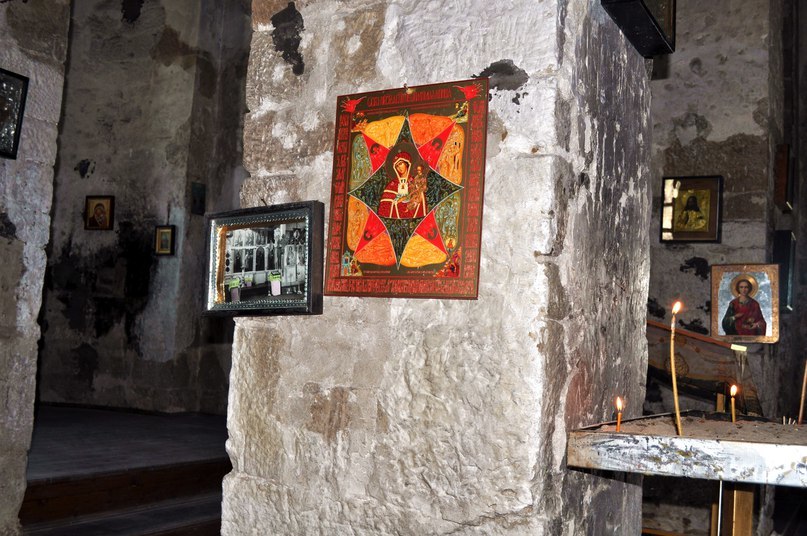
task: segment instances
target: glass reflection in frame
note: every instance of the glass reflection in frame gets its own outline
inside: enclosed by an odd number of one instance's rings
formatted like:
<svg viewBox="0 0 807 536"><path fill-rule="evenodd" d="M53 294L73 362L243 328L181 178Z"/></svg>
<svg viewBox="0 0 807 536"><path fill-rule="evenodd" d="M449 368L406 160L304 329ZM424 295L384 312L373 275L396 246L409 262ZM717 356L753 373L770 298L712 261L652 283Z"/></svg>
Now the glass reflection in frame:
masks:
<svg viewBox="0 0 807 536"><path fill-rule="evenodd" d="M231 227L226 229L223 251L223 291L217 294L216 303L239 303L264 300L268 295L278 299L293 299L306 292L305 285L307 276L306 235L306 220L297 220L263 226ZM278 277L280 284L273 284Z"/></svg>
<svg viewBox="0 0 807 536"><path fill-rule="evenodd" d="M319 201L305 201L255 208L242 209L207 215L208 254L205 315L309 315L322 313L322 281L324 204Z"/></svg>

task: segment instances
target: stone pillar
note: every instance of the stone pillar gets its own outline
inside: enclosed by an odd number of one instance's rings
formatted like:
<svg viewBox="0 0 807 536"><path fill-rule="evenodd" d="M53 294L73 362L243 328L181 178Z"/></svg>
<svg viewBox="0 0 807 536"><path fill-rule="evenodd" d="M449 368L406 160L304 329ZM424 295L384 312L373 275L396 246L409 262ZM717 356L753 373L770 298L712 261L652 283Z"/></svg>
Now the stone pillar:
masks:
<svg viewBox="0 0 807 536"><path fill-rule="evenodd" d="M0 258L4 259L0 273L0 417L0 535L10 535L19 533L17 514L23 498L26 482L25 473L32 430L37 360L37 342L40 332L37 320L41 302L46 260L45 250L49 237L53 176L67 46L70 0L56 0L52 2L14 2L0 4L0 67L30 78L18 153L15 160L0 158Z"/></svg>
<svg viewBox="0 0 807 536"><path fill-rule="evenodd" d="M253 4L253 37L248 78L244 161L252 176L241 191L244 207L329 197L336 96L347 93L490 75L491 89L480 292L476 301L326 298L322 317L239 318L236 323L228 423L228 449L235 469L224 481L223 533L310 534L638 534L641 490L633 479L597 477L564 466L567 431L613 417L613 398L620 393L629 400L628 415L640 415L646 369L645 311L648 265L649 92L646 65L597 3L583 0L495 3L472 0L464 2L364 2L255 0Z"/></svg>

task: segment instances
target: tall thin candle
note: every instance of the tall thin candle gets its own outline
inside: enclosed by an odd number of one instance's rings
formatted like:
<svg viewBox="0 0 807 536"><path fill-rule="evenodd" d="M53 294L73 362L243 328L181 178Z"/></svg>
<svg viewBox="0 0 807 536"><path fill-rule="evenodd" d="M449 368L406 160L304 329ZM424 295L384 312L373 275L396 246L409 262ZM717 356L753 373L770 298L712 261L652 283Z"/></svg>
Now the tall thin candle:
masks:
<svg viewBox="0 0 807 536"><path fill-rule="evenodd" d="M676 429L679 436L683 434L681 420L677 386L676 369L674 353L674 345L676 318L676 314L680 311L682 305L680 301L676 301L672 308L672 315L670 345L670 368L672 380L675 414Z"/></svg>
<svg viewBox="0 0 807 536"><path fill-rule="evenodd" d="M735 397L737 393L737 385L732 385L730 389L731 403L731 415L732 423L736 423L735 401Z"/></svg>
<svg viewBox="0 0 807 536"><path fill-rule="evenodd" d="M623 406L622 399L619 397L616 398L617 417L616 432L620 432L621 427L622 413Z"/></svg>
<svg viewBox="0 0 807 536"><path fill-rule="evenodd" d="M807 360L805 360L805 369L799 408L798 425L801 425L803 421L805 398L807 394Z"/></svg>

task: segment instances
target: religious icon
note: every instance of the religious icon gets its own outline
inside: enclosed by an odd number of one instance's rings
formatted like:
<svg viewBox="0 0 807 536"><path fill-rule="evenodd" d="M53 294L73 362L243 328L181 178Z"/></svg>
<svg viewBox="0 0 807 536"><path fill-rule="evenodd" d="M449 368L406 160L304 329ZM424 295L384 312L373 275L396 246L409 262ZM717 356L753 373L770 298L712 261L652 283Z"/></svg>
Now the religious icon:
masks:
<svg viewBox="0 0 807 536"><path fill-rule="evenodd" d="M663 182L662 195L661 242L720 242L720 221L722 190L722 176L711 177L664 177Z"/></svg>
<svg viewBox="0 0 807 536"><path fill-rule="evenodd" d="M778 341L778 265L714 265L712 269L712 337L737 342L762 342L770 343Z"/></svg>
<svg viewBox="0 0 807 536"><path fill-rule="evenodd" d="M173 255L174 253L175 226L171 225L167 225L165 226L157 226L155 229L155 255Z"/></svg>
<svg viewBox="0 0 807 536"><path fill-rule="evenodd" d="M0 68L0 157L16 159L20 140L21 129L27 94L29 78Z"/></svg>
<svg viewBox="0 0 807 536"><path fill-rule="evenodd" d="M674 231L703 231L707 226L708 222L704 214L709 214L710 194L709 190L689 190L679 194L675 203L677 216L674 222Z"/></svg>
<svg viewBox="0 0 807 536"><path fill-rule="evenodd" d="M370 296L476 298L478 283L487 104L487 79L473 80L344 96L338 99L337 126L325 293L329 295L359 295Z"/></svg>
<svg viewBox="0 0 807 536"><path fill-rule="evenodd" d="M112 230L114 221L114 196L87 196L85 199L84 222L84 228L87 230Z"/></svg>

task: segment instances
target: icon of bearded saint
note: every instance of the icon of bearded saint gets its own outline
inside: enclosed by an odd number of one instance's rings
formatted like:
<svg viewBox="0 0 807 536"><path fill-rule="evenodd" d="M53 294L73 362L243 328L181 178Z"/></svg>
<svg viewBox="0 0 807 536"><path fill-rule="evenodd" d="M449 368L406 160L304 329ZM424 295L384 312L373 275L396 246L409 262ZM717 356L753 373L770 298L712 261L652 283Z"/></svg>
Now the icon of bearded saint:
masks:
<svg viewBox="0 0 807 536"><path fill-rule="evenodd" d="M425 217L427 211L425 195L427 188L427 181L424 166L418 165L415 175L411 176L412 166L412 156L408 153L402 150L393 157L392 166L396 176L387 183L380 199L377 212L380 217L399 219L407 219Z"/></svg>

